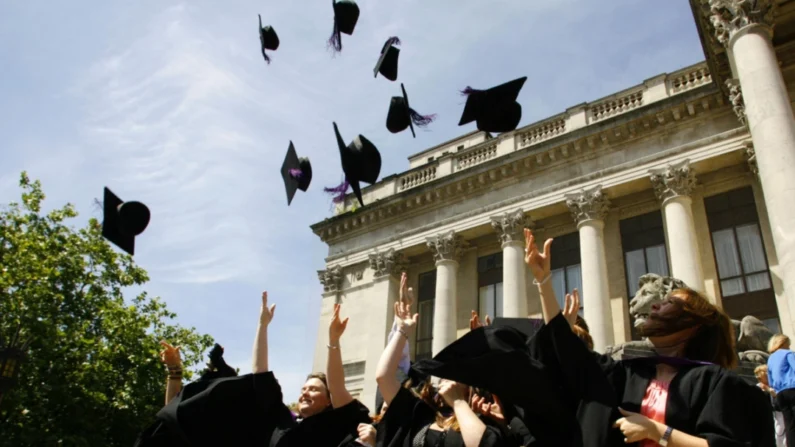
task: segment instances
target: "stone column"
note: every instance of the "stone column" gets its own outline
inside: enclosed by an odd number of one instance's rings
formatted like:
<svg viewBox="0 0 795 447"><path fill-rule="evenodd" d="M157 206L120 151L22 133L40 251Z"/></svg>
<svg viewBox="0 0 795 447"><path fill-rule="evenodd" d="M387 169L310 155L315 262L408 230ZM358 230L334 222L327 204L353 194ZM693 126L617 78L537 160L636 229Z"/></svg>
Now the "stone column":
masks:
<svg viewBox="0 0 795 447"><path fill-rule="evenodd" d="M671 268L671 276L681 280L690 287L702 293L705 291L703 268L700 261L700 255L692 209L692 199L689 197L696 185L695 175L690 166L688 159L683 162L651 171L650 177L656 196L662 203L667 238L668 252Z"/></svg>
<svg viewBox="0 0 795 447"><path fill-rule="evenodd" d="M709 5L709 15L718 41L731 51L742 94L746 119L753 141L756 163L768 213L785 293L791 309L795 309L795 236L791 233L795 225L795 207L792 203L792 198L795 194L795 123L788 93L772 43L774 9L776 4L775 0L702 0L702 4Z"/></svg>
<svg viewBox="0 0 795 447"><path fill-rule="evenodd" d="M317 271L319 279L324 289L324 293L335 293L336 295L337 301L339 301L339 295L342 289L342 284L343 280L342 269L340 266L335 266L325 270L321 270Z"/></svg>
<svg viewBox="0 0 795 447"><path fill-rule="evenodd" d="M503 307L502 312L504 317L513 318L525 318L528 314L527 291L525 278L526 268L524 261L524 240L523 230L527 226L528 221L523 211L520 209L513 212L491 217L491 223L499 238L503 252Z"/></svg>
<svg viewBox="0 0 795 447"><path fill-rule="evenodd" d="M609 287L604 239L604 220L607 214L610 203L601 186L597 187L574 194L567 195L566 202L578 227L580 240L584 317L589 327L594 343L594 347L597 352L602 352L606 347L614 344L613 324L609 294Z"/></svg>
<svg viewBox="0 0 795 447"><path fill-rule="evenodd" d="M366 320L363 324L367 327L368 338L364 343L366 347L365 377L375 377L376 371L380 357L386 345L387 336L392 326L394 316L393 305L399 298L400 276L406 266L406 261L403 255L393 249L382 252L376 252L369 255L369 265L373 273L373 282L368 294ZM360 400L374 408L377 385L374 380L366 380Z"/></svg>
<svg viewBox="0 0 795 447"><path fill-rule="evenodd" d="M427 238L427 246L433 253L436 265L436 284L434 308L433 327L432 354L435 355L455 340L457 336L457 275L461 254L467 243L460 238L453 230Z"/></svg>

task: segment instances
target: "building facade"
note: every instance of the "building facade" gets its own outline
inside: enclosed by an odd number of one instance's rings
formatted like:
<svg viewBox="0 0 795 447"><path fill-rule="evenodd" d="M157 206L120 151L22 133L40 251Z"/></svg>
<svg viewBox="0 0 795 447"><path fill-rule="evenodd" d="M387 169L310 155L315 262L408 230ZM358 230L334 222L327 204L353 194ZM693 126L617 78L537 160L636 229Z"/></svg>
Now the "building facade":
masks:
<svg viewBox="0 0 795 447"><path fill-rule="evenodd" d="M628 315L628 302L638 289L638 278L647 272L675 276L706 295L735 319L754 314L774 331L795 335L790 307L795 305L795 122L792 101L795 85L795 1L690 0L706 57L705 62L654 78L605 98L571 107L558 115L496 137L476 131L409 157L409 169L362 190L366 206L355 210L353 196L339 206L335 216L311 226L329 249L325 270L317 272L324 287L321 326L326 326L335 302L342 301L351 320L342 344L348 388L367 405L374 404L376 383L372 380L392 322L392 304L397 298L400 271L407 271L421 318L410 345L413 359L428 358L468 331L470 310L493 316L519 317L541 315L537 291L523 262L523 228L532 228L540 241L552 237L552 279L559 300L574 287L582 292L584 313L597 350L637 338ZM315 348L314 370L323 370L326 359L327 332L320 330Z"/></svg>

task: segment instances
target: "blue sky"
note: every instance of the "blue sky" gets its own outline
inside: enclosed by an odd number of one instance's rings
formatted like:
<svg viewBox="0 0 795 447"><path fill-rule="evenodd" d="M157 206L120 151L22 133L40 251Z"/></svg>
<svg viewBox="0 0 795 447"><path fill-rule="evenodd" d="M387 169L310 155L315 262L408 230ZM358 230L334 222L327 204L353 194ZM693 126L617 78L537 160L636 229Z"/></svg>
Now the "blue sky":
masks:
<svg viewBox="0 0 795 447"><path fill-rule="evenodd" d="M238 2L143 0L135 2L51 2L2 2L0 14L0 203L18 198L18 175L22 169L43 182L50 208L71 201L81 213L80 223L92 216L102 218L92 205L106 184L123 199L144 201L154 214L149 227L137 242L136 261L151 273L147 291L163 297L182 324L212 334L225 348L228 362L248 372L261 292L267 289L278 310L271 328L270 363L285 390L285 398L295 400L304 375L310 371L317 330L327 331L326 321L318 327L321 287L315 271L323 268L327 249L308 226L333 214L321 187L337 184L342 176L331 121L336 120L346 142L361 132L378 146L383 158L382 177L405 170L409 155L475 129L457 126L464 101L457 92L467 85L482 89L525 75L529 77L520 96L522 126L704 59L687 1L593 0L441 0L360 1L361 15L353 37L343 35L343 53L333 58L324 45L332 29L332 12L328 0ZM423 114L438 113L438 121L412 139L409 132L393 135L383 127L390 97L401 94L399 86L371 73L384 41L395 34L402 40L399 81L405 83L413 107ZM315 175L308 194L299 192L288 209L279 170L290 139L300 155L311 157ZM257 13L277 30L282 44L267 66L259 53Z"/></svg>

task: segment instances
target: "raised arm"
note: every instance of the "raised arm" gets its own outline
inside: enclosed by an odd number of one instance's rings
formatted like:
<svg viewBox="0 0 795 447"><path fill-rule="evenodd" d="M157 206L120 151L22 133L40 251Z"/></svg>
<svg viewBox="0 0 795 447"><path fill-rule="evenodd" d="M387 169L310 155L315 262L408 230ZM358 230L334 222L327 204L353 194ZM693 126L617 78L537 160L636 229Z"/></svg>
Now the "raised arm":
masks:
<svg viewBox="0 0 795 447"><path fill-rule="evenodd" d="M394 304L394 322L397 332L388 342L386 347L379 361L376 373L376 380L382 396L388 406L392 401L399 391L400 385L396 376L396 372L402 357L404 348L408 342L410 330L415 327L418 320L418 314L411 315L410 301L399 301ZM401 291L405 288L407 293L411 294L411 289L407 287L407 283L406 274L404 273L401 279Z"/></svg>
<svg viewBox="0 0 795 447"><path fill-rule="evenodd" d="M269 371L268 356L268 334L267 329L274 315L276 304L268 306L268 293L266 291L262 293L262 302L258 327L253 350L253 365L252 370L255 374Z"/></svg>
<svg viewBox="0 0 795 447"><path fill-rule="evenodd" d="M348 404L354 400L348 391L345 386L345 377L339 341L347 326L349 319L341 320L340 315L341 304L335 304L332 318L329 327L329 340L326 372L328 388L331 396L331 401L333 408L339 408Z"/></svg>
<svg viewBox="0 0 795 447"><path fill-rule="evenodd" d="M181 391L182 385L182 367L181 358L179 352L180 346L174 347L172 346L164 340L160 342L164 349L160 353L161 360L166 366L168 370L168 379L166 389L165 403L166 405Z"/></svg>
<svg viewBox="0 0 795 447"><path fill-rule="evenodd" d="M535 238L531 230L525 229L526 248L525 251L525 261L535 278L534 282L538 287L541 300L542 311L545 323L548 323L562 311L556 299L553 287L551 281L551 274L550 261L551 259L550 250L553 239L547 239L543 248L543 252L540 253L535 243Z"/></svg>
<svg viewBox="0 0 795 447"><path fill-rule="evenodd" d="M467 399L468 387L462 384L447 380L443 380L439 388L438 392L449 406L453 409L458 422L465 447L478 447L486 431L486 425L472 409Z"/></svg>

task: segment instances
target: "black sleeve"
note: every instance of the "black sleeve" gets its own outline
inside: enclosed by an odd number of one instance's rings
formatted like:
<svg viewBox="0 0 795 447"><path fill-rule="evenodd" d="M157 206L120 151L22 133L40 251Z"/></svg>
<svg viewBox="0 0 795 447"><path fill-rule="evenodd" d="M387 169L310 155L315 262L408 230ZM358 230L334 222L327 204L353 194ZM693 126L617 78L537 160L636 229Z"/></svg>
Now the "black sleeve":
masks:
<svg viewBox="0 0 795 447"><path fill-rule="evenodd" d="M292 418L292 414L288 408L283 404L283 394L280 386L272 371L260 373L251 374L254 401L253 404L260 413L260 417L272 418L277 424L286 422Z"/></svg>
<svg viewBox="0 0 795 447"><path fill-rule="evenodd" d="M772 411L766 396L754 387L746 383L736 375L726 371L717 380L696 423L696 431L694 435L706 439L710 447L772 447L776 446Z"/></svg>
<svg viewBox="0 0 795 447"><path fill-rule="evenodd" d="M503 436L503 435L499 429L486 423L486 429L480 442L478 447L508 447Z"/></svg>
<svg viewBox="0 0 795 447"><path fill-rule="evenodd" d="M603 386L603 383L594 383L595 376L608 377L621 365L609 356L590 351L584 343L574 334L565 318L560 313L547 324L542 327L528 343L531 355L545 366L551 370L552 374L560 378L564 387L574 401L579 401L589 395L593 396L594 391Z"/></svg>
<svg viewBox="0 0 795 447"><path fill-rule="evenodd" d="M377 426L377 447L401 445L406 438L413 436L415 429L434 420L434 412L408 389L401 387Z"/></svg>

